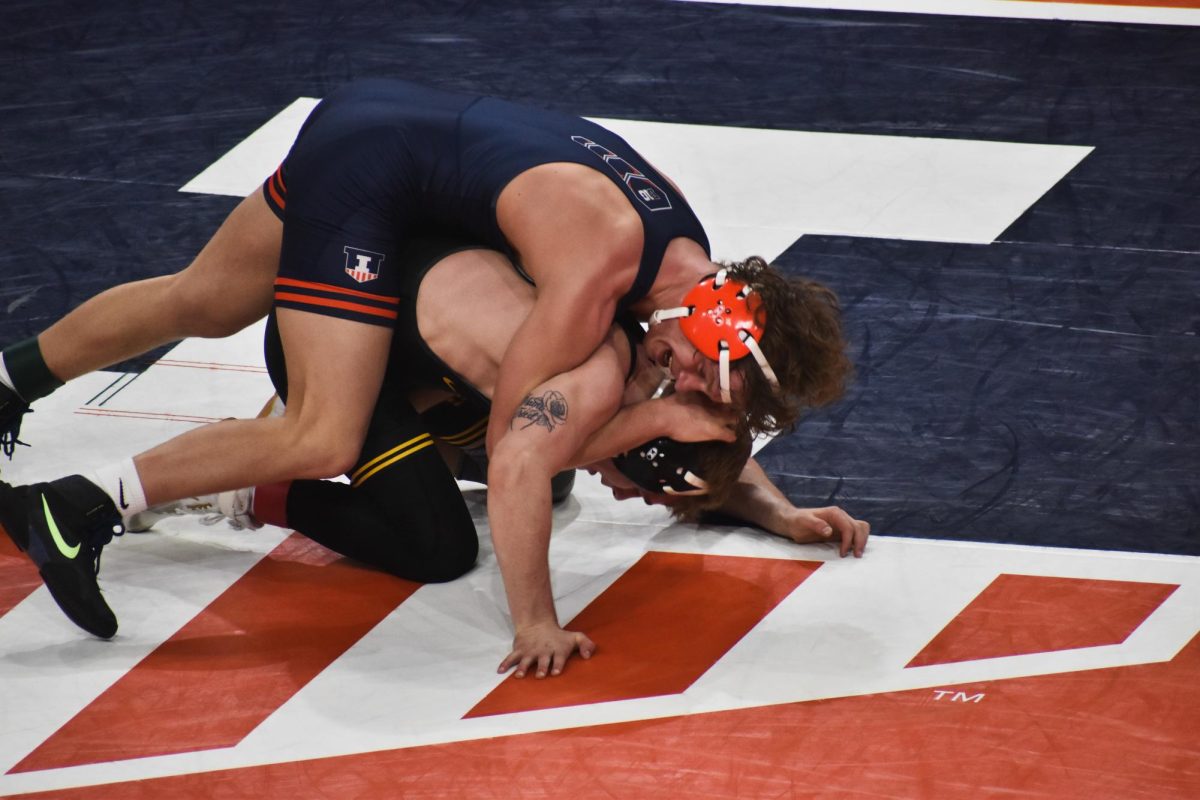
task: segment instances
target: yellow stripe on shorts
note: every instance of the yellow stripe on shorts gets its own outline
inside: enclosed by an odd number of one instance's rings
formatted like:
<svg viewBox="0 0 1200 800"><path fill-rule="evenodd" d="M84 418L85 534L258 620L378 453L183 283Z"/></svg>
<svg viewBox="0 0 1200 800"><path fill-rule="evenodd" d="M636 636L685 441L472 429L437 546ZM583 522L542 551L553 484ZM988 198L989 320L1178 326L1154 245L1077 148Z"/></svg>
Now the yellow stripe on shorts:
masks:
<svg viewBox="0 0 1200 800"><path fill-rule="evenodd" d="M433 443L429 433L423 433L394 447L365 463L351 475L351 483L356 485L367 477L363 474L369 471L373 474L379 470L372 468L401 451L423 442L425 447ZM411 448L397 457L401 458L416 450ZM391 459L387 464L394 463L396 459Z"/></svg>
<svg viewBox="0 0 1200 800"><path fill-rule="evenodd" d="M487 428L488 418L485 417L463 431L443 438L443 441L453 445L462 445L480 437Z"/></svg>

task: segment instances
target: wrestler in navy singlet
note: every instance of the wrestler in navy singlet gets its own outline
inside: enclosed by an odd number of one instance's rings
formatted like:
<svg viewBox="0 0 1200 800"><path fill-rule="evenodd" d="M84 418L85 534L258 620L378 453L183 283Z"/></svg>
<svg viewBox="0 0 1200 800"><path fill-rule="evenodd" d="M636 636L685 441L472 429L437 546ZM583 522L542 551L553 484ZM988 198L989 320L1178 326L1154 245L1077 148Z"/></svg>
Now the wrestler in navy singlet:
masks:
<svg viewBox="0 0 1200 800"><path fill-rule="evenodd" d="M472 240L514 256L496 221L496 201L510 180L533 167L554 162L576 163L596 169L620 187L642 219L644 239L642 258L634 283L618 304L619 312L643 296L654 282L668 243L677 236L690 239L710 250L701 224L681 196L621 138L586 119L528 107L493 98L443 92L400 81L372 80L351 84L330 94L309 116L282 167L263 185L267 201L285 223L279 276L276 283L276 305L387 326L395 319L399 280L399 247L411 236L440 232Z"/></svg>

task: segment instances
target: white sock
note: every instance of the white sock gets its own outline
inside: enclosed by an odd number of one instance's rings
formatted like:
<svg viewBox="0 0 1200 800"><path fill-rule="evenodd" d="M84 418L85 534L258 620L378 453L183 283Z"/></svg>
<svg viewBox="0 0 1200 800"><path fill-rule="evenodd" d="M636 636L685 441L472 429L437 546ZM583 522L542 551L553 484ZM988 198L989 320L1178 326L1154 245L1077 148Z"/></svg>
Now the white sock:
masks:
<svg viewBox="0 0 1200 800"><path fill-rule="evenodd" d="M133 459L129 458L123 461L101 467L91 473L88 477L108 494L119 512L126 521L132 516L146 510L147 506L144 490Z"/></svg>
<svg viewBox="0 0 1200 800"><path fill-rule="evenodd" d="M4 358L2 353L0 353L0 383L15 393L19 394L13 384L4 362Z"/></svg>

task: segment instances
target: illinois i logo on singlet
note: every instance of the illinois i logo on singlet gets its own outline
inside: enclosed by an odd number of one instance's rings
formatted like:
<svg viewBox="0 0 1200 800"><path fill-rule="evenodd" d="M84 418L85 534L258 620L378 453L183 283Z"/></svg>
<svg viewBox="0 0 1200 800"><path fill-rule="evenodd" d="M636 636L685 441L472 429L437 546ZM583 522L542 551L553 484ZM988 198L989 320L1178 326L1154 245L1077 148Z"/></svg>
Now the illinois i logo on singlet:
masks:
<svg viewBox="0 0 1200 800"><path fill-rule="evenodd" d="M344 250L346 257L345 272L357 282L362 283L373 280L379 277L381 265L385 258L384 254L345 245Z"/></svg>

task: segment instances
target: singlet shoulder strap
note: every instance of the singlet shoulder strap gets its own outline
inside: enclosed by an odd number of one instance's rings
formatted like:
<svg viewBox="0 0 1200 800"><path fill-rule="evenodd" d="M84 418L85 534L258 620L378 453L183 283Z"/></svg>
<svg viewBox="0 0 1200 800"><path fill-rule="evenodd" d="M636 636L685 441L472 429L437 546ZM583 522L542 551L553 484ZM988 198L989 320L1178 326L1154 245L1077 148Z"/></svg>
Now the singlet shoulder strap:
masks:
<svg viewBox="0 0 1200 800"><path fill-rule="evenodd" d="M630 355L629 365L625 379L626 383L632 378L636 370L637 360L637 348L644 338L645 331L641 324L629 313L618 313L613 322L618 325L627 338Z"/></svg>

